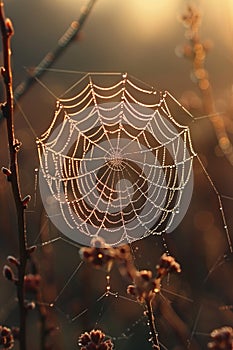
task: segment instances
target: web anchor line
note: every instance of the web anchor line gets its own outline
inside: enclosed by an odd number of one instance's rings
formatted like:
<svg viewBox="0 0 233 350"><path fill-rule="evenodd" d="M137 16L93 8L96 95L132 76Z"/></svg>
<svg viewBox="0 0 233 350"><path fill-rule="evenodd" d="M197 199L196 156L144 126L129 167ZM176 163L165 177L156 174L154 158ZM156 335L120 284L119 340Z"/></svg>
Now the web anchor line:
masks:
<svg viewBox="0 0 233 350"><path fill-rule="evenodd" d="M221 214L223 225L224 230L225 230L227 242L228 244L229 250L231 254L233 253L233 249L232 242L229 231L226 219L222 201L221 197L222 197L216 187L209 175L201 160L199 156L197 155L198 162L199 162L207 179L211 185L216 195L218 200L219 208Z"/></svg>

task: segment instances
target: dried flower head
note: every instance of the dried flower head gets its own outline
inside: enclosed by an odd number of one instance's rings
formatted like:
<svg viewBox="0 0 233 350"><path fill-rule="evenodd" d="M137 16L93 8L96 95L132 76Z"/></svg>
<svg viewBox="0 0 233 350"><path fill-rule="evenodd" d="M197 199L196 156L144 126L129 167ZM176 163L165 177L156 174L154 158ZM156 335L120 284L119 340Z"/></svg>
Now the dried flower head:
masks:
<svg viewBox="0 0 233 350"><path fill-rule="evenodd" d="M0 346L4 349L12 349L14 345L14 338L11 329L5 326L0 325Z"/></svg>
<svg viewBox="0 0 233 350"><path fill-rule="evenodd" d="M149 270L145 270L139 271L135 270L134 277L134 285L129 285L127 291L130 295L136 296L139 302L151 301L155 295L155 294L159 292L160 290L161 279L166 276L170 272L181 272L180 266L173 257L163 254L160 259L160 263L157 267L157 273L156 278L152 276L152 272Z"/></svg>
<svg viewBox="0 0 233 350"><path fill-rule="evenodd" d="M185 37L189 40L189 44L185 44L183 47L177 48L176 52L179 56L183 56L192 60L193 66L193 70L191 74L191 79L198 85L201 90L207 90L210 86L208 73L204 66L207 52L208 53L212 46L211 42L208 40L203 42L200 38L201 15L199 10L193 5L188 5L186 13L182 17L182 22L186 28Z"/></svg>
<svg viewBox="0 0 233 350"><path fill-rule="evenodd" d="M155 295L155 293L159 291L159 288L157 282L152 276L152 272L149 270L144 270L140 271L137 271L135 275L134 281L134 285L129 285L127 289L127 293L132 295L136 297L139 302L143 302L147 301L152 300Z"/></svg>
<svg viewBox="0 0 233 350"><path fill-rule="evenodd" d="M105 334L100 330L91 330L90 333L86 332L81 335L78 340L78 345L80 346L81 350L112 350L113 348L113 344L110 339L106 339Z"/></svg>
<svg viewBox="0 0 233 350"><path fill-rule="evenodd" d="M115 258L115 250L111 247L103 247L105 248L99 247L83 247L85 248L81 248L79 252L82 259L87 262L91 264L96 268L105 268L109 271Z"/></svg>
<svg viewBox="0 0 233 350"><path fill-rule="evenodd" d="M157 268L157 274L156 279L160 278L160 279L164 277L169 273L176 272L178 273L182 271L181 270L179 263L178 264L172 256L169 256L165 253L161 256L159 264L156 268Z"/></svg>
<svg viewBox="0 0 233 350"><path fill-rule="evenodd" d="M231 327L225 326L223 327L212 331L210 335L212 339L212 341L208 343L208 348L214 350L232 350L233 348L233 330Z"/></svg>
<svg viewBox="0 0 233 350"><path fill-rule="evenodd" d="M195 5L191 4L187 6L187 9L185 13L181 16L181 20L183 24L187 29L186 36L191 39L197 32L199 28L201 21L201 15L200 11Z"/></svg>

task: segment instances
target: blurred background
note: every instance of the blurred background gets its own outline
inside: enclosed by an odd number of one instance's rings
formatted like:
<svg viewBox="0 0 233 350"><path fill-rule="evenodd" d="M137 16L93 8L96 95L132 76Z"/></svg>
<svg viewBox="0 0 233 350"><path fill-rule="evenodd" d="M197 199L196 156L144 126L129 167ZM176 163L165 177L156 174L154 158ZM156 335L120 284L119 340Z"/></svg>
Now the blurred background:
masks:
<svg viewBox="0 0 233 350"><path fill-rule="evenodd" d="M216 131L216 123L206 116L205 97L193 75L193 61L182 56L183 48L188 42L186 31L180 19L187 10L188 0L97 0L77 39L67 49L51 68L89 72L93 71L126 72L160 90L167 90L198 118L195 122L189 123L193 146L204 165L208 176L206 175L197 159L194 163L194 191L190 206L185 217L177 229L165 238L152 236L133 245L138 267L155 270L155 266L164 250L164 238L171 254L181 263L182 273L167 280L161 296L154 305L159 337L164 349L174 350L183 349L205 349L209 340L208 334L215 328L225 325L233 326L233 272L232 255L222 219L218 194L221 198L231 240L233 236L233 201L232 164L220 146ZM77 247L61 240L37 250L35 259L41 275L42 301L47 305L53 302L55 306L45 308L48 313L48 323L56 328L47 341L57 349L77 349L76 340L79 334L96 326L100 327L109 335L115 338L116 349L150 349L149 332L143 313L143 308L138 304L122 298L108 297L97 301L106 289L106 273L85 265L69 280L80 261ZM36 136L40 136L48 127L52 119L56 100L53 95L60 95L77 77L67 72L47 71L40 80L45 86L36 82L20 100L15 112L15 135L23 143L19 156L19 164L22 195L32 194L32 199L27 211L27 232L29 244L44 242L61 235L46 217L39 194L35 169L39 167L36 145ZM15 88L28 74L57 43L72 21L78 20L82 7L88 3L80 0L26 1L5 0L5 14L12 19L15 31L12 41L12 63ZM217 0L205 1L198 0L194 2L202 16L200 31L201 40L207 40L210 49L204 63L207 71L215 108L225 129L228 141L233 143L233 4L231 0L221 2ZM3 174L0 174L0 262L3 267L9 254L17 256L18 246L15 210L11 190ZM1 277L0 324L17 325L17 306L14 286ZM35 334L39 337L38 313L35 309L29 316L29 348L40 349ZM8 154L5 121L0 120L0 166L8 166ZM111 276L112 289L125 297L127 282L122 279L117 269L113 269ZM4 102L4 89L1 83L0 93ZM85 313L71 320L88 308ZM215 184L215 190L209 179Z"/></svg>

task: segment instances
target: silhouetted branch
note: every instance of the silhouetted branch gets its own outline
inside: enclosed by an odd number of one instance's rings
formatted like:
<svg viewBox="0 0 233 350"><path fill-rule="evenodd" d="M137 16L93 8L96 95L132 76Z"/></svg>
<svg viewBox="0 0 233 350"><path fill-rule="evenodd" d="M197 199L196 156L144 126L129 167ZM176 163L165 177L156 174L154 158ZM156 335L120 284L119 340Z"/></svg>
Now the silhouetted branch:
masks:
<svg viewBox="0 0 233 350"><path fill-rule="evenodd" d="M73 41L75 39L82 28L88 16L89 15L96 0L90 0L86 7L83 9L79 19L76 21L72 22L67 30L59 40L55 48L46 54L46 55L38 65L30 72L30 76L20 84L17 87L14 92L14 100L17 101L21 96L25 94L25 93L35 81L35 78L41 77L45 72L47 68L51 67L64 51Z"/></svg>
<svg viewBox="0 0 233 350"><path fill-rule="evenodd" d="M27 306L25 303L25 288L26 268L29 252L27 248L26 223L25 218L25 209L30 198L30 195L22 199L21 193L17 157L17 152L19 151L21 144L15 137L13 113L14 113L14 101L18 100L28 89L34 83L35 79L41 77L45 70L51 66L55 62L65 49L75 38L81 29L91 10L96 0L90 0L88 4L83 10L81 15L78 21L72 23L68 29L59 40L57 46L46 55L36 68L32 71L30 76L16 88L15 93L13 91L11 61L11 38L13 34L13 27L11 21L5 17L3 1L0 0L0 24L2 36L3 60L3 67L1 71L5 86L6 96L6 102L1 104L1 113L0 118L5 119L7 124L8 143L9 153L9 168L4 167L2 170L8 180L11 184L17 214L19 248L19 253L18 276L11 279L16 285L17 289L17 295L19 307L20 329L19 341L20 343L20 350L26 350L26 326ZM45 334L45 315L42 309L40 309L41 318L42 334ZM42 349L45 345L45 338L42 341Z"/></svg>
<svg viewBox="0 0 233 350"><path fill-rule="evenodd" d="M18 302L19 306L20 322L20 350L26 350L26 313L24 291L24 279L27 260L27 250L25 220L25 207L30 197L28 196L22 199L20 189L17 159L17 153L20 147L19 141L15 139L13 113L13 93L12 82L11 59L11 38L13 34L13 27L11 21L5 17L3 1L0 1L0 24L2 36L3 58L3 63L4 67L2 67L1 71L5 86L6 96L6 102L2 104L2 113L6 120L7 127L9 154L10 159L9 162L9 169L3 167L3 172L11 184L12 189L17 213L17 214L19 249L19 253L18 276L16 281Z"/></svg>

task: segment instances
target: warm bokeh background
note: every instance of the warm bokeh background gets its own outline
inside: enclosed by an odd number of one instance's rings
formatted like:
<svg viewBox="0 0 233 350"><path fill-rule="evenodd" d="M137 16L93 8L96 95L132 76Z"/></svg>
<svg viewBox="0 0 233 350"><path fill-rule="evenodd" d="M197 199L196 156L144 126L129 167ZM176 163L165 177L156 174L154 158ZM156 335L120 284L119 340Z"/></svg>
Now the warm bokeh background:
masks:
<svg viewBox="0 0 233 350"><path fill-rule="evenodd" d="M178 19L185 10L188 1L180 0L97 0L95 5L79 37L64 53L52 68L82 71L113 71L126 72L152 85L159 90L169 90L176 98L187 106L194 101L192 112L197 118L204 115L199 89L191 79L191 61L176 56L177 48L186 42L183 26ZM194 194L187 214L177 230L166 238L170 253L175 256L182 266L182 274L168 281L163 287L182 296L173 295L164 291L164 296L169 299L176 315L164 305L164 298L159 299L156 312L159 336L166 349L172 350L185 349L184 338L192 339L189 349L205 349L211 329L225 325L233 326L233 318L231 307L223 311L222 305L233 305L232 260L220 258L229 250L221 218L217 196L199 164L196 160L194 166L195 181ZM105 273L85 267L78 271L61 294L62 289L80 261L77 248L60 241L37 251L36 258L40 267L43 281L44 299L47 303L56 301L55 307L51 308L51 320L58 328L51 339L57 349L76 349L75 340L77 335L96 326L102 327L106 333L116 338L116 349L151 349L141 306L122 299L110 298L95 302L105 289ZM79 0L28 1L5 0L6 13L13 21L15 32L12 42L12 57L15 88L27 75L26 70L37 65L47 52L53 48L71 22L78 19L81 7L87 2ZM32 200L28 210L28 240L30 244L58 236L56 229L49 223L43 210L38 191L35 187L35 170L38 166L35 135L40 136L50 123L56 99L37 82L19 102L24 114L17 109L15 115L16 136L23 144L19 157L22 194L32 194ZM201 37L212 41L213 46L206 60L206 67L208 71L217 110L222 113L229 139L233 140L233 95L233 5L231 0L220 0L202 1L195 1L203 15ZM220 195L230 197L222 200L231 238L233 238L233 220L232 216L233 200L232 167L219 148L213 125L207 117L190 124L193 145L203 162ZM4 176L0 174L0 266L4 266L7 255L17 255L17 236L14 207L9 186ZM135 245L139 268L154 268L164 248L160 237L151 237ZM14 287L1 277L1 290L0 323L17 325L17 309ZM42 81L54 94L60 94L76 78L67 73L47 72ZM7 166L8 159L5 124L0 121L0 166ZM112 274L112 289L124 296L126 284L115 269ZM30 333L38 332L36 310L30 316ZM69 322L68 316L72 317L88 307L88 311L74 322ZM205 283L205 278L218 258L221 266L215 268ZM36 349L35 338L30 337L30 348ZM189 331L194 333L191 337L185 333ZM188 326L186 330L180 319ZM122 340L123 332L127 337ZM32 128L28 125L27 118Z"/></svg>

